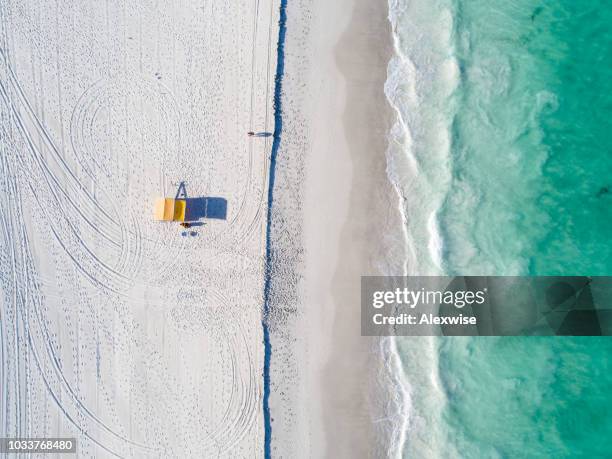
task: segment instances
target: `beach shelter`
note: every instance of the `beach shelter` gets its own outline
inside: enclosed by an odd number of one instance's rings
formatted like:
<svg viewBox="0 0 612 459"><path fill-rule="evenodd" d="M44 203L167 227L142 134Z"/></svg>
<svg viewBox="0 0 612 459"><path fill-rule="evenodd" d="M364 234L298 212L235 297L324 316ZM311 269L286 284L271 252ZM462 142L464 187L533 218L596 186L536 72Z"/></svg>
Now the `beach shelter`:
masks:
<svg viewBox="0 0 612 459"><path fill-rule="evenodd" d="M160 198L156 200L154 212L154 217L156 221L176 221L181 222L185 221L186 207L186 200L184 199Z"/></svg>

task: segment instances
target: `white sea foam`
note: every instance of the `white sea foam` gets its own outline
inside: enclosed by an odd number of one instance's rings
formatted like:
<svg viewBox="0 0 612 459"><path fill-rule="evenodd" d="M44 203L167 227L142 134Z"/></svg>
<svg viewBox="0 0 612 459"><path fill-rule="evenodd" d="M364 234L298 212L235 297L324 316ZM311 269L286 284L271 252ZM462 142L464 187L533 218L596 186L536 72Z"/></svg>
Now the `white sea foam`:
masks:
<svg viewBox="0 0 612 459"><path fill-rule="evenodd" d="M439 233L429 234L438 226L428 221L444 201L450 182L450 125L452 121L452 105L449 100L457 85L459 72L452 54L452 15L448 9L433 7L426 1L408 3L403 0L391 0L389 6L389 17L393 31L394 55L388 65L388 77L385 86L385 93L396 114L396 120L389 134L389 147L387 153L387 173L399 195L402 214L406 223L405 241L409 254L405 270L410 274L430 274L440 272L439 245L434 247L429 241L441 242ZM431 248L436 248L434 252L426 252Z"/></svg>
<svg viewBox="0 0 612 459"><path fill-rule="evenodd" d="M396 114L396 120L389 134L389 145L387 153L387 174L398 194L399 208L405 224L401 230L407 258L403 275L429 275L442 273L444 263L442 258L444 243L437 219L438 211L444 203L451 182L450 129L453 117L452 95L459 82L458 66L453 56L453 18L450 7L423 0L389 0L389 19L392 25L394 54L388 65L385 93ZM435 338L393 338L382 342L391 381L397 419L393 426L392 446L387 455L400 458L404 452L417 447L434 451L435 438L430 437L430 444L421 437L428 430L433 433L428 417L441 411L443 401L442 392L430 389L440 386L437 374L437 342ZM418 391L430 387L426 398Z"/></svg>
<svg viewBox="0 0 612 459"><path fill-rule="evenodd" d="M428 220L428 230L430 237L428 246L429 252L433 262L437 268L441 271L444 269L442 268L443 262L443 240L439 230L439 227L436 212L432 212Z"/></svg>

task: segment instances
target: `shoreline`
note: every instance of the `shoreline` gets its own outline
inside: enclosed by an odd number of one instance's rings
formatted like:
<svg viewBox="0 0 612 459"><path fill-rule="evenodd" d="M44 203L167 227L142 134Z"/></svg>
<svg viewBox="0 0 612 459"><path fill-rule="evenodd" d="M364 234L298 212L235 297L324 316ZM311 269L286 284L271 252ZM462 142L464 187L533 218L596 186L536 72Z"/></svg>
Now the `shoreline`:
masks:
<svg viewBox="0 0 612 459"><path fill-rule="evenodd" d="M388 135L395 115L384 91L388 65L393 52L392 36L386 0L343 0L329 4L318 0L308 7L294 9L288 2L282 99L282 140L275 169L274 197L267 258L271 272L266 305L271 316L270 346L274 353L269 369L269 411L271 431L265 452L290 457L361 457L388 450L397 437L397 426L384 422L397 412L397 406L388 406L380 396L395 382L394 368L389 363L388 346L380 338L360 337L360 276L401 272L403 260L398 263L398 228L403 228L398 195L387 176Z"/></svg>
<svg viewBox="0 0 612 459"><path fill-rule="evenodd" d="M386 274L394 235L385 230L403 226L398 209L398 197L386 174L387 136L393 122L393 111L384 92L388 64L393 52L392 36L386 1L348 0L330 10L326 7L327 22L334 21L338 36L325 38L322 52L333 52L333 63L326 63L325 81L312 113L326 115L315 122L313 141L307 164L304 234L306 245L306 306L310 319L310 391L318 395L322 405L313 410L312 420L323 420L318 427L312 422L313 454L328 457L368 456L387 449L391 432L386 423L373 423L373 418L383 418L386 407L379 406L374 388L388 375L380 339L360 336L360 280L362 275ZM351 17L344 28L340 26L349 11Z"/></svg>

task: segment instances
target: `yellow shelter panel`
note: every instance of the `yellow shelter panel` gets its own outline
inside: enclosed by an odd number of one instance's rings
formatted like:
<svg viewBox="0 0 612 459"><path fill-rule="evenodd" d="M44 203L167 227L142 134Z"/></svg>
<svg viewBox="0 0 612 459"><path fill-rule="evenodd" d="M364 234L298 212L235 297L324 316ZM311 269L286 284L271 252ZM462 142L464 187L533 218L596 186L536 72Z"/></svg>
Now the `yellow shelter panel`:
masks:
<svg viewBox="0 0 612 459"><path fill-rule="evenodd" d="M173 220L174 212L174 200L169 198L165 199L163 219L165 221L171 221Z"/></svg>
<svg viewBox="0 0 612 459"><path fill-rule="evenodd" d="M186 208L186 200L175 200L174 203L174 211L173 220L176 221L181 221L181 222L185 220Z"/></svg>
<svg viewBox="0 0 612 459"><path fill-rule="evenodd" d="M154 213L154 219L158 221L163 221L166 219L164 218L165 212L165 206L166 200L163 198L161 198L156 200L155 204Z"/></svg>
<svg viewBox="0 0 612 459"><path fill-rule="evenodd" d="M184 221L186 212L186 199L177 200L170 198L161 198L156 200L154 211L154 218L158 221Z"/></svg>

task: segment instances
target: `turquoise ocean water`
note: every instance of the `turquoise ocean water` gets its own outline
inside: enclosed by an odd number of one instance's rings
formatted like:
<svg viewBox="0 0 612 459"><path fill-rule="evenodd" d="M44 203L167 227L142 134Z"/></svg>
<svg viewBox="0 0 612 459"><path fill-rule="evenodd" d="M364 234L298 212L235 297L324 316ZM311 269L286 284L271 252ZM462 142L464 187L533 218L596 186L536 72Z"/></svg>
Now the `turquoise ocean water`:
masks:
<svg viewBox="0 0 612 459"><path fill-rule="evenodd" d="M396 57L390 62L386 93L398 116L388 154L389 174L404 199L408 244L406 270L407 274L518 275L612 275L612 17L612 3L602 1L562 0L541 1L529 0L390 0L390 17L394 32ZM519 338L397 339L396 344L406 387L404 435L396 436L405 457L609 457L612 434L612 338Z"/></svg>

